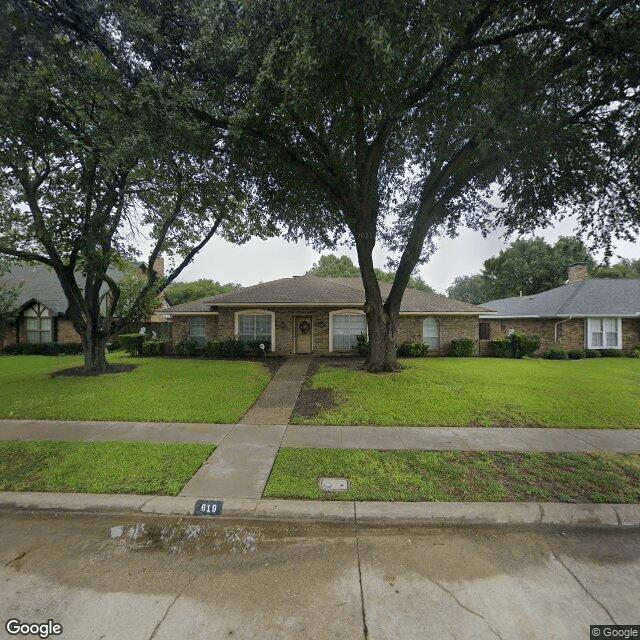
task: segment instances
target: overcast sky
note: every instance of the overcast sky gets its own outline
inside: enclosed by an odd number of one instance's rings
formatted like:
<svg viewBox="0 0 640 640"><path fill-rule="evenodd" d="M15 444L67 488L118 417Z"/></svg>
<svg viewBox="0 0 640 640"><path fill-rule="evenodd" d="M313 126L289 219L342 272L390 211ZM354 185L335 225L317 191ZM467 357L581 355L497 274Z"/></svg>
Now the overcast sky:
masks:
<svg viewBox="0 0 640 640"><path fill-rule="evenodd" d="M215 237L182 273L179 280L186 281L208 278L224 283L235 282L245 286L305 273L321 255L303 243L289 243L279 238L265 240L252 240L240 247ZM506 242L497 232L484 239L479 233L464 228L456 239L442 238L437 242L438 248L428 263L419 267L419 273L436 292L443 293L457 276L476 273L482 269L484 260L496 255L514 239ZM541 231L535 235L544 237L547 242L554 243L560 235L573 235L575 224L568 219L552 229ZM637 243L624 242L616 245L614 255L634 259L640 257ZM388 253L378 246L374 251L374 265L384 268ZM342 247L333 253L339 255L348 254L357 265L356 252Z"/></svg>

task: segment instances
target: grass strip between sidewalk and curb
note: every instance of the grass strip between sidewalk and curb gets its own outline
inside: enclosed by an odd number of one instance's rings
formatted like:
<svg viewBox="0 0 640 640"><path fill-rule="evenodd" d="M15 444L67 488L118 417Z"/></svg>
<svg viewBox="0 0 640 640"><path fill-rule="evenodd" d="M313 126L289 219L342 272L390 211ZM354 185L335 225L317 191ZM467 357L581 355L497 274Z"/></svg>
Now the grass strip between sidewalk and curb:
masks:
<svg viewBox="0 0 640 640"><path fill-rule="evenodd" d="M264 493L265 498L287 498L319 500L488 502L544 501L574 503L640 503L640 455L519 452L469 452L391 451L284 448L278 454ZM343 477L350 481L350 490L343 492L323 493L318 484L319 477Z"/></svg>
<svg viewBox="0 0 640 640"><path fill-rule="evenodd" d="M47 441L43 442L1 441L0 446L0 491L72 492L106 494L151 494L176 496L214 450L215 445L112 442L87 443Z"/></svg>
<svg viewBox="0 0 640 640"><path fill-rule="evenodd" d="M303 391L324 391L331 400L325 408L319 407L314 416L293 415L291 424L366 425L389 426L462 426L597 428L640 428L640 360L631 358L608 358L560 361L537 359L476 358L434 358L401 360L405 370L395 373L376 374L323 365L307 383Z"/></svg>

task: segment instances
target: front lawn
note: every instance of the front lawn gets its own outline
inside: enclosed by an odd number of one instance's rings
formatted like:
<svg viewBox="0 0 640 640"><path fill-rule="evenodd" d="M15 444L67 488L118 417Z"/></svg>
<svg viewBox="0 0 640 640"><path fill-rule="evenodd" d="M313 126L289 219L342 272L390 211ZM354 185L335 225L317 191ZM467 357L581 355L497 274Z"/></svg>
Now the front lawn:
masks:
<svg viewBox="0 0 640 640"><path fill-rule="evenodd" d="M321 500L430 501L470 501L474 502L529 501L616 503L640 503L640 455L545 453L382 451L321 449L280 449L264 493L265 497ZM318 477L346 477L352 486L349 491L324 494L318 486Z"/></svg>
<svg viewBox="0 0 640 640"><path fill-rule="evenodd" d="M215 445L187 444L162 444L111 442L92 443L0 441L0 491L35 491L113 494L119 493L177 495L213 451Z"/></svg>
<svg viewBox="0 0 640 640"><path fill-rule="evenodd" d="M30 419L185 422L236 423L257 399L270 380L270 373L260 363L194 359L132 358L122 353L114 353L107 358L110 363L134 364L138 367L129 373L107 374L96 377L51 377L52 372L81 365L83 358L72 356L0 356L0 418Z"/></svg>
<svg viewBox="0 0 640 640"><path fill-rule="evenodd" d="M311 389L329 389L336 396L337 408L321 410L314 418L292 417L293 423L346 425L483 426L537 426L583 428L640 428L640 360L627 358L593 359L570 361L553 361L532 359L516 360L485 358L429 358L401 361L406 368L403 372L376 375L323 365L311 381Z"/></svg>

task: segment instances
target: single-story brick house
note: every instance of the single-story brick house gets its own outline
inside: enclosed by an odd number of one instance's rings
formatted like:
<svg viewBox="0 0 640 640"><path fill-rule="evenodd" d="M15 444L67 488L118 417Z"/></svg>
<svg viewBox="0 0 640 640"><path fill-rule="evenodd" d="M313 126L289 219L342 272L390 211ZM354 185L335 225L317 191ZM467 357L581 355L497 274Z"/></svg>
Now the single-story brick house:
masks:
<svg viewBox="0 0 640 640"><path fill-rule="evenodd" d="M286 355L307 353L320 354L353 352L357 335L367 332L367 324L363 309L365 297L361 278L324 278L308 275L281 279L239 289L207 298L170 307L164 311L171 319L173 342L193 338L202 348L208 341L239 336L240 341L267 341L273 354ZM407 289L402 301L398 331L398 342L427 342L432 355L448 355L451 340L458 338L477 338L479 314L489 313L490 309L450 299L440 295ZM389 294L391 284L380 282L382 297Z"/></svg>
<svg viewBox="0 0 640 640"><path fill-rule="evenodd" d="M0 276L0 288L7 289L19 288L18 301L19 314L15 326L7 328L0 347L20 343L80 343L81 339L66 315L67 301L56 274L44 265L36 265L16 264L8 272ZM157 313L145 323L152 327L165 327L166 319L162 313ZM116 282L120 282L124 276L119 270L109 269L108 273ZM161 257L156 264L156 270L161 274L164 266ZM83 283L82 276L77 275L78 282ZM161 306L169 306L164 299ZM105 293L108 288L104 285Z"/></svg>
<svg viewBox="0 0 640 640"><path fill-rule="evenodd" d="M480 315L480 355L490 354L490 340L506 336L515 331L539 335L541 339L540 354L552 347L566 350L585 349L622 349L628 356L640 343L640 279L590 279L586 265L576 265L569 268L568 284L538 294L488 301L482 305L495 310L495 315Z"/></svg>

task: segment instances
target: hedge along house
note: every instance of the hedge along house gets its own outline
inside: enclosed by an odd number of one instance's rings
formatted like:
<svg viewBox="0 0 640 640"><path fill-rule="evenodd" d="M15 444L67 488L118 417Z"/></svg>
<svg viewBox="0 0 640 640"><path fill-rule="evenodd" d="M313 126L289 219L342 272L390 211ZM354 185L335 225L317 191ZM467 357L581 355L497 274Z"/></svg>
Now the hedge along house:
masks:
<svg viewBox="0 0 640 640"><path fill-rule="evenodd" d="M568 284L538 294L490 301L483 305L496 310L495 315L480 315L480 355L490 354L490 340L506 336L515 331L539 335L541 339L540 354L553 347L566 350L589 349L622 349L628 356L640 343L640 279L589 279L586 265L575 265L569 268Z"/></svg>
<svg viewBox="0 0 640 640"><path fill-rule="evenodd" d="M10 270L0 277L0 289L18 289L18 315L16 325L7 329L0 347L24 343L81 343L81 338L66 315L67 300L55 273L43 265L29 265L20 264L12 266ZM157 313L144 324L153 328L166 326L166 317ZM107 274L119 283L124 276L119 270L109 269ZM157 262L156 271L161 273L163 262ZM77 280L82 285L82 277L77 274ZM108 288L104 285L105 294ZM168 306L165 300L164 307Z"/></svg>
<svg viewBox="0 0 640 640"><path fill-rule="evenodd" d="M361 278L322 278L310 275L304 275L267 282L211 297L171 307L164 311L171 317L173 342L192 338L202 348L208 341L236 337L245 342L257 341L265 343L273 355L352 353L358 334L367 334L367 323L363 309L365 298ZM448 355L451 340L459 338L478 338L478 315L491 311L486 308L450 299L440 295L407 289L402 302L398 327L398 343L407 341L429 343L429 353L435 355ZM380 286L383 297L389 293L392 284L381 282Z"/></svg>

